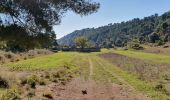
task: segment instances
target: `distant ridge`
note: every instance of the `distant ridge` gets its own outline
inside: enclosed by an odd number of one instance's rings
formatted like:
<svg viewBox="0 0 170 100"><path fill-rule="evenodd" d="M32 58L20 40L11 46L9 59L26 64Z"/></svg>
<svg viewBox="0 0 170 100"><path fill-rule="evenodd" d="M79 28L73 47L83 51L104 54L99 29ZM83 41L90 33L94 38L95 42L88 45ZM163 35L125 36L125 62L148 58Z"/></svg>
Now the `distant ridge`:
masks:
<svg viewBox="0 0 170 100"><path fill-rule="evenodd" d="M144 42L151 42L153 43L157 41L158 40L162 40L166 42L167 42L169 38L170 41L170 11L165 13L160 16L157 15L159 14L152 15L148 17L144 17L143 19L136 18L126 22L117 23L113 24L108 24L108 25L96 28L88 28L80 30L77 30L69 34L58 40L58 43L61 45L67 45L69 46L74 45L74 40L76 37L83 36L87 37L90 41L96 43L100 45L108 45L113 44L118 46L122 46L126 44L129 41L134 38L137 38ZM150 39L152 35L153 39Z"/></svg>

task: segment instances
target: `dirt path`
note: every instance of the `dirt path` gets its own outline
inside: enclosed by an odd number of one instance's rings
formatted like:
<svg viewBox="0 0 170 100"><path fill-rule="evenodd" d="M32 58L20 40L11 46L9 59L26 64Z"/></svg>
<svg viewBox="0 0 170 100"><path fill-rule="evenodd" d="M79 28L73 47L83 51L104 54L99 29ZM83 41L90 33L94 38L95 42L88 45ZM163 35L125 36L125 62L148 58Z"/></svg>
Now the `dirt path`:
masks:
<svg viewBox="0 0 170 100"><path fill-rule="evenodd" d="M122 78L108 70L106 68L104 64L98 60L95 61L104 69L102 70L105 71L108 73L112 73L112 75L125 84L127 85L122 85L106 82L97 82L93 80L92 76L95 74L93 62L95 59L88 57L89 67L89 79L87 80L85 80L81 78L76 78L64 86L57 86L53 84L48 86L48 88L45 88L42 90L42 88L38 88L41 89L39 91L45 91L49 90L53 96L54 100L148 100L148 99L144 94L136 92L130 85L130 88L127 82L122 79Z"/></svg>
<svg viewBox="0 0 170 100"><path fill-rule="evenodd" d="M147 98L140 94L137 94L133 91L126 87L122 85L120 85L109 83L101 83L103 82L98 83L92 80L84 80L80 78L76 78L71 81L71 82L64 86L58 86L54 84L52 84L47 87L40 87L36 90L39 91L44 91L48 93L52 94L53 98L53 100L147 100ZM42 94L38 93L37 95L41 96L39 97L35 98L36 99L42 99L41 97Z"/></svg>

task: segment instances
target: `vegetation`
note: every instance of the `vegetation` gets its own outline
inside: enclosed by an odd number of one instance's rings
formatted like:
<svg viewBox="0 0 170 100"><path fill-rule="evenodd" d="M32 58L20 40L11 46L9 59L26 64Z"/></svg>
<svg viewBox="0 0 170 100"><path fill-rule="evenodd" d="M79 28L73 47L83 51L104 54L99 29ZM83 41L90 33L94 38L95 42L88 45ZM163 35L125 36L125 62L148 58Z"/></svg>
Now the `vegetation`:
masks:
<svg viewBox="0 0 170 100"><path fill-rule="evenodd" d="M143 49L143 48L140 43L138 39L133 39L135 40L130 41L127 46L131 49L138 50Z"/></svg>
<svg viewBox="0 0 170 100"><path fill-rule="evenodd" d="M57 99L70 99L70 96L77 97L73 99L88 99L87 97L92 96L93 99L100 98L101 95L105 99L138 99L147 100L145 99L162 100L170 100L170 57L168 54L170 49L168 45L163 45L170 41L170 11L160 16L157 14L141 19L137 18L126 22L111 24L97 28L90 28L76 31L58 40L58 41L61 46L58 46L55 33L53 30L53 26L59 24L64 14L68 11L72 11L77 14L84 16L97 12L100 6L99 4L90 0L1 0L0 5L0 83L0 100L20 100L25 99L32 100ZM56 46L61 48L62 51L54 53L46 49L54 49ZM156 52L152 51L153 47L146 46L146 44L156 45ZM162 53L163 49L168 51ZM125 47L123 48L113 48L115 47ZM101 48L108 48L106 49L99 49ZM76 51L82 51L80 52L74 52ZM122 97L117 97L118 95Z"/></svg>
<svg viewBox="0 0 170 100"><path fill-rule="evenodd" d="M0 52L0 64L4 64L10 62L17 62L21 60L25 60L39 56L46 55L54 53L50 51L45 49L36 49L34 50L29 50L28 52L16 53L1 51Z"/></svg>
<svg viewBox="0 0 170 100"><path fill-rule="evenodd" d="M160 99L161 99L165 100L169 98L167 90L167 88L165 88L166 83L159 83L159 81L156 81L152 82L154 79L152 81L146 79L151 79L153 78L148 78L150 74L148 74L146 70L150 68L152 69L153 64L149 64L153 61L158 62L157 66L159 66L159 64L165 64L169 61L164 59L169 59L169 56L165 56L161 55L147 53L132 51L110 50L102 50L102 52L100 53L91 53L87 54L87 53L65 52L58 53L46 56L21 61L14 63L5 64L4 66L8 66L10 69L17 70L27 70L25 71L31 70L29 71L37 70L36 75L34 74L30 75L26 78L25 79L21 79L21 83L24 87L25 86L29 85L30 88L35 89L38 85L42 85L41 83L45 83L44 87L45 86L52 82L57 83L55 82L65 85L70 79L70 78L74 77L73 73L78 73L74 76L78 77L82 77L86 79L90 78L96 80L96 81L109 82L122 85L123 84L129 86L127 87L132 87L136 90L140 92L145 93L151 98L159 100ZM99 54L101 55L109 53L109 52L124 55L122 58L118 56L114 56L116 57L112 60L111 58L109 61L98 56ZM50 92L44 92L43 91L42 96L48 98L54 98L52 93ZM89 71L89 66L93 66L93 72L89 77L90 69ZM163 70L157 75L161 75L165 74ZM148 64L148 66L142 68L143 64ZM40 71L40 73L39 74L38 70L44 70L43 69L47 70L44 72ZM150 71L148 72L154 74L154 70ZM162 78L164 79L168 79L168 74L166 74L166 78ZM135 71L130 72L132 71L129 69L135 69ZM56 69L52 71L48 69ZM115 62L114 63L110 62L110 60ZM127 58L126 60L126 57L133 57L131 58ZM124 63L120 62L122 61L126 61ZM109 54L110 57L113 54ZM132 67L135 65L137 67ZM141 68L138 70L139 66ZM138 61L136 60L134 59L138 59ZM91 61L92 65L90 63ZM147 61L142 61L145 60Z"/></svg>
<svg viewBox="0 0 170 100"><path fill-rule="evenodd" d="M81 30L75 31L72 33L58 40L58 43L62 45L66 45L70 46L74 45L74 39L80 36L84 36L85 37L90 41L100 46L101 47L109 47L116 46L120 47L127 46L127 43L130 42L135 39L138 39L140 43L157 43L158 41L167 42L169 41L170 31L170 12L167 12L160 16L157 14L141 19L137 18L126 22L117 23L113 24L108 24L108 25L97 28L89 28Z"/></svg>
<svg viewBox="0 0 170 100"><path fill-rule="evenodd" d="M42 1L36 0L9 0L1 0L0 5L0 42L1 46L0 47L3 49L15 51L23 51L32 49L37 48L48 48L55 44L56 40L55 41L56 37L54 30L53 32L53 27L54 25L58 25L61 21L62 15L68 11L72 11L76 13L77 14L83 15L87 15L93 13L97 11L99 7L99 4L94 2L94 3L90 1L84 0L40 0Z"/></svg>
<svg viewBox="0 0 170 100"><path fill-rule="evenodd" d="M83 37L79 37L75 39L75 42L76 46L80 47L80 48L84 49L85 46L87 46L87 40L88 42L87 38Z"/></svg>

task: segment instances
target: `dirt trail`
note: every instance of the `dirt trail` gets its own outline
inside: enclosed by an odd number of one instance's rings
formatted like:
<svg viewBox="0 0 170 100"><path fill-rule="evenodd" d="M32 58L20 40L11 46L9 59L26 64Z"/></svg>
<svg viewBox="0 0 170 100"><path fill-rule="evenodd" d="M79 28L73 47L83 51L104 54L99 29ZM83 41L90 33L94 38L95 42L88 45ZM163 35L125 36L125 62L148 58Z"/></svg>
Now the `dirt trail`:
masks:
<svg viewBox="0 0 170 100"><path fill-rule="evenodd" d="M126 85L120 85L112 83L106 82L98 82L94 81L92 77L95 73L93 63L94 59L89 57L88 56L89 68L89 79L86 80L81 78L75 78L70 82L65 85L58 85L52 84L47 87L39 87L38 86L37 91L48 91L48 93L52 94L54 100L148 100L148 97L147 97L141 93L139 93L135 91L130 87ZM108 70L106 71L106 68L105 68L103 63L99 61L97 61L98 64L103 67L103 71L110 73L112 73L112 72ZM121 81L121 82L126 83L125 81L118 76L113 74L112 75L117 78ZM36 94L41 96L41 93ZM35 99L39 99L41 98L37 98Z"/></svg>
<svg viewBox="0 0 170 100"><path fill-rule="evenodd" d="M40 87L36 90L39 91L45 91L53 95L53 100L146 100L148 99L144 96L143 95L134 93L133 91L128 88L123 86L124 85L120 85L109 83L103 83L101 82L99 83L92 80L84 80L80 78L76 78L71 81L71 82L64 86L59 86L52 84L47 87ZM41 97L39 98L38 97L34 99L42 99ZM36 94L39 95L41 96L41 94Z"/></svg>

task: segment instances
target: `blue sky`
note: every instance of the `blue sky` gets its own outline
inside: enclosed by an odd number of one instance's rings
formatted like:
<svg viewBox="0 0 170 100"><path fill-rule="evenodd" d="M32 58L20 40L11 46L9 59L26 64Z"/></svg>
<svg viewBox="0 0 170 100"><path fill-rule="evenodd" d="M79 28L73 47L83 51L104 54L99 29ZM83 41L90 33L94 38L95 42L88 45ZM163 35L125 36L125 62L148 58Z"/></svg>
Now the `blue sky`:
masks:
<svg viewBox="0 0 170 100"><path fill-rule="evenodd" d="M98 2L102 5L101 6L98 12L91 15L82 17L79 15L75 14L72 12L68 12L62 19L62 20L61 24L54 27L55 33L56 31L57 37L58 39L69 33L73 32L75 30L79 30L84 28L88 28L97 27L109 24L110 23L114 23L131 20L131 19L136 18L141 18L155 14L155 13L162 14L165 12L170 11L170 0L92 0Z"/></svg>

